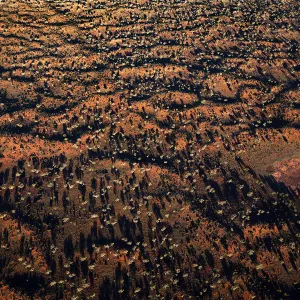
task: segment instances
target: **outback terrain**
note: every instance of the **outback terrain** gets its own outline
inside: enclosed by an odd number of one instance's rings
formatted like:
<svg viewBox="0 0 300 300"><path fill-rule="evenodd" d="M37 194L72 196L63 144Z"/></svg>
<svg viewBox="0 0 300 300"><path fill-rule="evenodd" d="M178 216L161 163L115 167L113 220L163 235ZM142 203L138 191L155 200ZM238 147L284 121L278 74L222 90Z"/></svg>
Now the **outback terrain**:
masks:
<svg viewBox="0 0 300 300"><path fill-rule="evenodd" d="M300 126L299 3L295 0L201 0L156 0L108 1L0 0L0 299L264 299L300 299L300 217Z"/></svg>

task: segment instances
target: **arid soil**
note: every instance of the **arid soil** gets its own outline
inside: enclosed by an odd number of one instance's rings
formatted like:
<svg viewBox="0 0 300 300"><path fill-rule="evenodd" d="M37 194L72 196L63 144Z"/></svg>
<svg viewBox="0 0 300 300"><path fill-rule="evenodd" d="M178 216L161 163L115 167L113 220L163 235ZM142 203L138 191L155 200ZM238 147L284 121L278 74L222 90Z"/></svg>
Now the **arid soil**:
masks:
<svg viewBox="0 0 300 300"><path fill-rule="evenodd" d="M300 259L299 246L300 230L299 206L300 188L299 1L269 0L222 1L170 0L61 1L43 0L0 0L0 299L287 299L298 299L300 292Z"/></svg>

